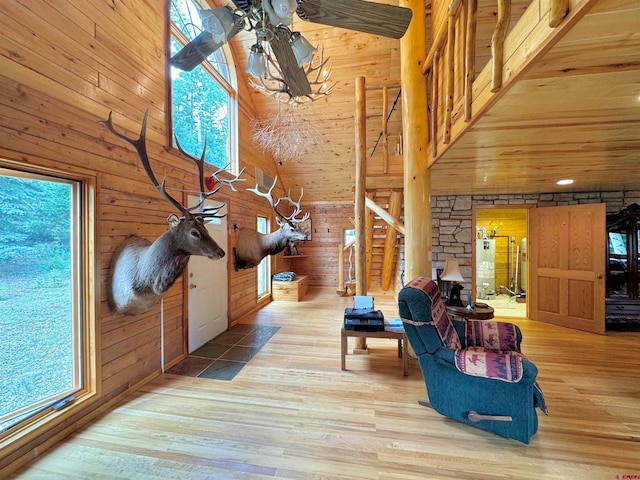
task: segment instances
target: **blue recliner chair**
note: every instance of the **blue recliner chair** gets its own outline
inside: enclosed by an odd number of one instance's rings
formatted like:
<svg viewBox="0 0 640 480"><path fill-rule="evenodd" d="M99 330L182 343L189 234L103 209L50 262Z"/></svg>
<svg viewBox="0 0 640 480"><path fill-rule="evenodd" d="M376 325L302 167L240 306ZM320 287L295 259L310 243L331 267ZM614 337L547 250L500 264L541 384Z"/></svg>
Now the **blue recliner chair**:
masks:
<svg viewBox="0 0 640 480"><path fill-rule="evenodd" d="M546 414L547 410L542 393L536 382L537 368L520 353L521 330L516 325L506 322L484 321L457 321L449 319L437 285L433 280L423 277L419 277L409 283L400 291L398 299L399 310L409 342L418 358L425 381L430 405L441 414L456 420L508 438L514 439L528 444L538 428L537 406Z"/></svg>

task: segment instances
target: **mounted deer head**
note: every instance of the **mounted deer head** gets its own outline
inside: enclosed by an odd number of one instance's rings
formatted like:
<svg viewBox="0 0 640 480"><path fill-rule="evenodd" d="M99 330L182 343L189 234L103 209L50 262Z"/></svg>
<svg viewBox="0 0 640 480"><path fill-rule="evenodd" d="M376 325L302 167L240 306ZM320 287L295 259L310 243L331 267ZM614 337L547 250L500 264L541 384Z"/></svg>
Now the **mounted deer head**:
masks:
<svg viewBox="0 0 640 480"><path fill-rule="evenodd" d="M169 194L165 186L165 179L160 183L152 171L146 148L146 138L147 112L145 112L139 139L132 139L116 131L113 125L111 112L106 121L101 121L115 136L126 141L134 147L151 182L165 199L180 212L183 216L172 214L167 218L170 228L152 243L140 237L133 235L124 240L115 251L112 258L108 286L108 303L112 312L133 315L140 314L152 308L183 273L191 255L201 255L215 260L225 256L225 252L210 236L205 225L205 219L215 217L224 204L210 208L204 208L202 204L225 184L234 190L233 182L240 180L239 175L231 180L219 178L220 169L211 176L214 180L215 188L208 191L204 188L208 180L204 176L204 162L206 144L200 160L188 154L179 147L181 152L196 163L199 175L200 201L196 206L187 208Z"/></svg>
<svg viewBox="0 0 640 480"><path fill-rule="evenodd" d="M291 242L306 240L306 234L300 231L297 226L309 217L308 212L300 219L295 217L301 213L300 203L304 193L302 188L300 197L297 202L293 201L289 192L287 197L280 198L274 202L272 192L277 181L277 176L274 181L268 192L264 193L258 190L258 185L254 188L247 190L267 199L276 214L276 221L279 226L278 230L269 234L263 234L251 229L240 229L237 240L237 245L234 249L235 270L256 267L265 256L280 253ZM288 216L281 213L277 208L282 200L286 200L294 207L294 211Z"/></svg>

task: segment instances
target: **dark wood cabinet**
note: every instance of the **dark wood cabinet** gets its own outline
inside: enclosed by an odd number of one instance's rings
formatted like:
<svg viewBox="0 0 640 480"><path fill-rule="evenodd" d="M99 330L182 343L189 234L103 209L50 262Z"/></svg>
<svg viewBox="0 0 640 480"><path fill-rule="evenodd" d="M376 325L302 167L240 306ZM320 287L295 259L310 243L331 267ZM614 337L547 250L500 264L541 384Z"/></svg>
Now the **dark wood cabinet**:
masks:
<svg viewBox="0 0 640 480"><path fill-rule="evenodd" d="M640 325L640 237L640 205L632 204L616 214L607 216L607 236L608 244L606 256L607 264L606 291L606 309L607 329L621 328Z"/></svg>

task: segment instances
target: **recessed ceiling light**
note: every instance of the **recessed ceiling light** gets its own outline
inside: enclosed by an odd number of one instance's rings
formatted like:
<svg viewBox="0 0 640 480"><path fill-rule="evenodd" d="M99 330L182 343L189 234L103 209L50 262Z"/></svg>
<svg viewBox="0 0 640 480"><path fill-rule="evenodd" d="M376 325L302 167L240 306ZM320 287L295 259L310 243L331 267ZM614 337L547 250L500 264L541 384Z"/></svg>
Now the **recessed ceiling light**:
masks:
<svg viewBox="0 0 640 480"><path fill-rule="evenodd" d="M559 185L569 185L574 183L574 180L570 179L561 179L563 180L558 180L556 183Z"/></svg>

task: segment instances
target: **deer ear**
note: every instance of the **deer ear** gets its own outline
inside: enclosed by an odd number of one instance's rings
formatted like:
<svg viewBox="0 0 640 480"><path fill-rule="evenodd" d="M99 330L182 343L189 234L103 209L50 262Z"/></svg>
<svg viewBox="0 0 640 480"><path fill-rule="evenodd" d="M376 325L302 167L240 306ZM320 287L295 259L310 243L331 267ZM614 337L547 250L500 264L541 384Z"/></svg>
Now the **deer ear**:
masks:
<svg viewBox="0 0 640 480"><path fill-rule="evenodd" d="M167 221L169 224L171 228L175 228L179 223L180 222L180 218L176 215L174 214L172 214L167 217Z"/></svg>

